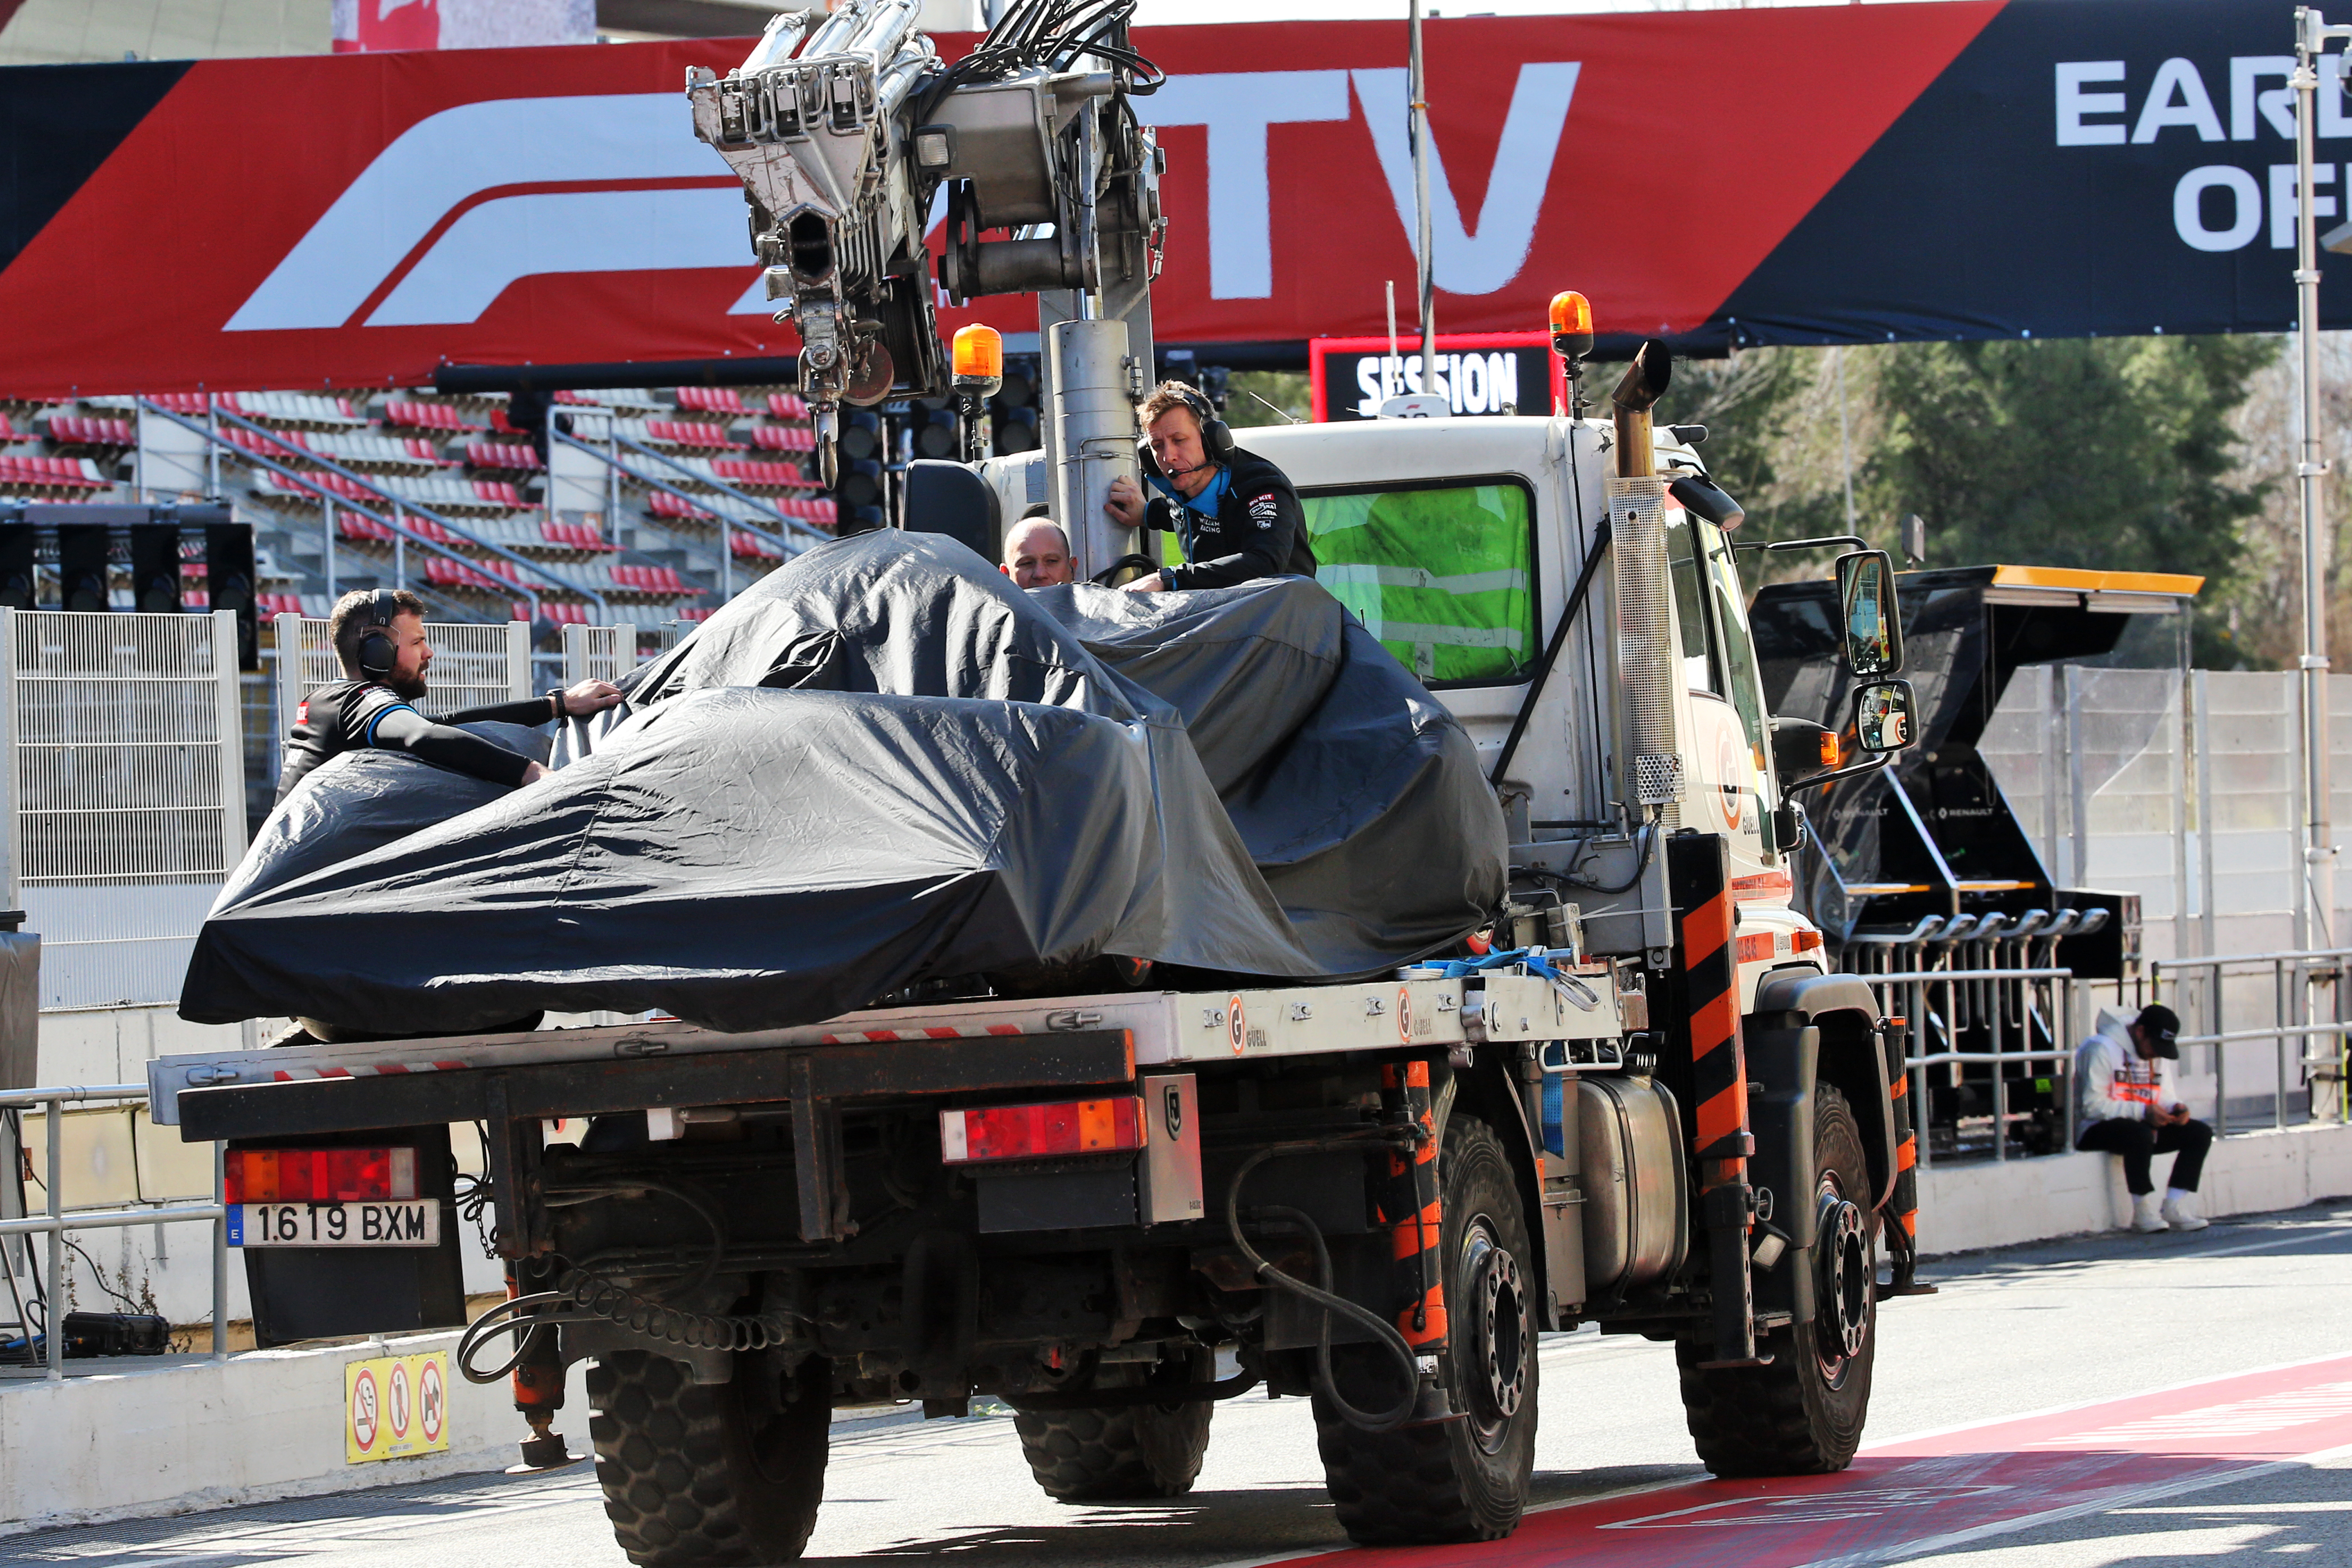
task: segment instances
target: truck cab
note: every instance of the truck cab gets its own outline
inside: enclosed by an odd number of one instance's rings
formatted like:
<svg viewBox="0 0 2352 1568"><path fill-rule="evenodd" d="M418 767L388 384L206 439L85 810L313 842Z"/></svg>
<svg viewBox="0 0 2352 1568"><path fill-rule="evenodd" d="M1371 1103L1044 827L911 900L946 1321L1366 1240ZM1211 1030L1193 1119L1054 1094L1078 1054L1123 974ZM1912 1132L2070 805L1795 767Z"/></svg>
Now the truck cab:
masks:
<svg viewBox="0 0 2352 1568"><path fill-rule="evenodd" d="M1626 799L1627 761L1616 735L1610 573L1591 573L1582 627L1573 627L1548 669L1544 655L1589 564L1604 519L1614 431L1605 421L1510 416L1471 419L1401 419L1251 428L1240 442L1284 469L1299 489L1318 563L1318 577L1468 729L1507 807L1517 867L1532 878L1571 877L1605 887L1626 880L1638 852L1611 803ZM1738 969L1742 1011L1752 1009L1759 983L1775 970L1823 971L1819 931L1790 902L1790 853L1774 830L1789 795L1775 774L1771 729L1734 549L1734 531L1682 504L1670 486L1665 511L1684 796L1665 811L1664 832L1696 830L1723 837L1742 929ZM1627 954L1672 944L1660 920L1639 914L1664 903L1651 877L1621 893L1575 892L1591 949ZM1697 447L1667 426L1655 440L1656 468L1671 479L1707 479Z"/></svg>

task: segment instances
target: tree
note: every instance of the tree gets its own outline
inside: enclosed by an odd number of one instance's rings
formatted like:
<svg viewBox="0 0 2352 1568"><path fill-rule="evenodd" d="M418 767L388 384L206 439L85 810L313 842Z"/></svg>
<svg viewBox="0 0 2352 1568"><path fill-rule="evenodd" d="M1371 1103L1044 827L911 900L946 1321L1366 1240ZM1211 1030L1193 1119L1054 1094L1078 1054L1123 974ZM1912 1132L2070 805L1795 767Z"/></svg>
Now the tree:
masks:
<svg viewBox="0 0 2352 1568"><path fill-rule="evenodd" d="M1862 468L1862 485L1879 518L1916 511L1926 519L1934 564L2003 563L2195 574L2208 578L2207 605L2225 597L2242 566L2242 525L2261 510L2268 483L2231 484L2237 438L2230 417L2248 397L2251 379L2277 355L2277 340L2248 337L2155 338L1915 344L1885 352L1874 389L1884 432ZM2221 628L2202 626L2200 641L2214 642Z"/></svg>

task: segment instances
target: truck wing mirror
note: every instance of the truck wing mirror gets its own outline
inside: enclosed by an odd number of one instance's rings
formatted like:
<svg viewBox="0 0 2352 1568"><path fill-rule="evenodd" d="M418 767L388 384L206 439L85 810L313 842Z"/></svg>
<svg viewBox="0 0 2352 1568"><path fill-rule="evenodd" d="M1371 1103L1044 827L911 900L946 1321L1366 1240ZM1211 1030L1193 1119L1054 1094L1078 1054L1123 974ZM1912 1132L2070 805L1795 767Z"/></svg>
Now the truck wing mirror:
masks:
<svg viewBox="0 0 2352 1568"><path fill-rule="evenodd" d="M1901 630L1891 558L1884 551L1867 550L1845 553L1836 560L1836 575L1845 661L1851 672L1862 678L1898 674L1904 664Z"/></svg>
<svg viewBox="0 0 2352 1568"><path fill-rule="evenodd" d="M1899 751L1911 743L1916 733L1915 693L1908 681L1895 680L1869 683L1858 687L1854 694L1853 728L1861 751L1874 755Z"/></svg>

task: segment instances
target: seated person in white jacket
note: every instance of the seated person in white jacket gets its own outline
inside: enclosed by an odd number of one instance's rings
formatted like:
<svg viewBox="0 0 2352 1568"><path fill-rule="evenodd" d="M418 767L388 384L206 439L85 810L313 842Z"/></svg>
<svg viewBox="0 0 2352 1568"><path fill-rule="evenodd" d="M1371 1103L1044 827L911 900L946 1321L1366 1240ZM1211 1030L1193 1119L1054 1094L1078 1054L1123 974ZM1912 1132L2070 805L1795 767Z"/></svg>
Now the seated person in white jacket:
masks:
<svg viewBox="0 0 2352 1568"><path fill-rule="evenodd" d="M2118 1153L2123 1157L2126 1184L2134 1199L2133 1230L2202 1229L2209 1222L2195 1213L2195 1195L2212 1134L2210 1127L2193 1120L2172 1089L2169 1064L2178 1060L2179 1017L2171 1009L2158 1003L2131 1015L2111 1009L2101 1010L2096 1031L2078 1046L2074 1066L2081 1121L2076 1148ZM2153 1155L2178 1151L2166 1196L2159 1208L2152 1185Z"/></svg>

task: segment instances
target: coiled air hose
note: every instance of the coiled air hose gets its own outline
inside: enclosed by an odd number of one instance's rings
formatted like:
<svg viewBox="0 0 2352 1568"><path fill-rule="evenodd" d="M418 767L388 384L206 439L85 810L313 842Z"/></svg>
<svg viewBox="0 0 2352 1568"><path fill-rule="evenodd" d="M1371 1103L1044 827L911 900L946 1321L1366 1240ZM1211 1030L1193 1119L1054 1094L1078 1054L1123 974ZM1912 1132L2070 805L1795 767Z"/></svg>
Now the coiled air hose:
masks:
<svg viewBox="0 0 2352 1568"><path fill-rule="evenodd" d="M1320 1310L1315 1386L1344 1421L1362 1430L1378 1434L1396 1429L1412 1415L1419 1403L1419 1365L1414 1352L1399 1331L1381 1314L1329 1291L1332 1274L1328 1248L1318 1226L1305 1212L1285 1205L1259 1205L1253 1213L1297 1226L1307 1234L1315 1252L1321 1286L1312 1286L1282 1271L1253 1248L1242 1229L1238 1199L1244 1181L1258 1165L1270 1159L1296 1153L1363 1150L1370 1140L1358 1137L1271 1145L1254 1153L1241 1164L1229 1183L1225 1205L1227 1224L1235 1245L1261 1281L1305 1300ZM1385 1412L1367 1412L1354 1405L1338 1392L1330 1365L1330 1315L1335 1311L1364 1326L1396 1357L1406 1379L1401 1404Z"/></svg>
<svg viewBox="0 0 2352 1568"><path fill-rule="evenodd" d="M575 1266L568 1266L555 1289L520 1296L494 1305L466 1329L456 1352L459 1370L469 1382L488 1384L509 1375L524 1362L539 1330L565 1324L610 1323L646 1339L687 1349L743 1352L782 1346L792 1338L797 1316L782 1310L759 1314L723 1314L672 1306ZM471 1361L481 1347L502 1333L514 1335L518 1345L509 1360L491 1371L478 1371Z"/></svg>

